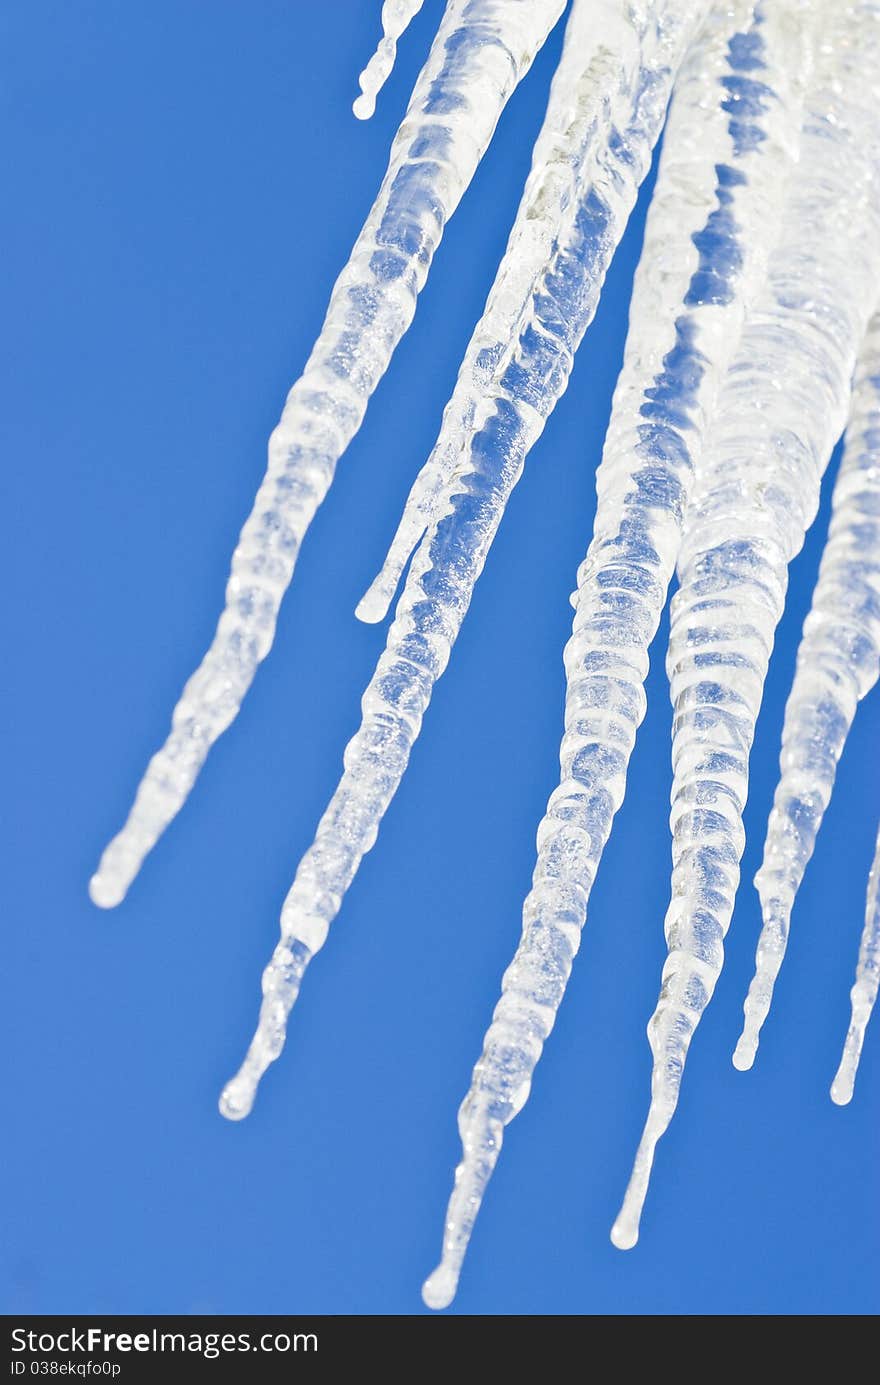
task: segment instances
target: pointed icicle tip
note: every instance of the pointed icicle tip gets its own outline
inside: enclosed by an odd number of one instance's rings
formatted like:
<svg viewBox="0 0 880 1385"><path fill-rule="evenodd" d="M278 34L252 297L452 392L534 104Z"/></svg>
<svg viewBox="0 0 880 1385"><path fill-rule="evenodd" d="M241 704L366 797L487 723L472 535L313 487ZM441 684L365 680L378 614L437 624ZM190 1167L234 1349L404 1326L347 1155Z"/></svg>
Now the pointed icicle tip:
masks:
<svg viewBox="0 0 880 1385"><path fill-rule="evenodd" d="M354 101L352 107L353 113L358 120L365 121L371 118L375 112L376 104L375 97L362 92Z"/></svg>
<svg viewBox="0 0 880 1385"><path fill-rule="evenodd" d="M456 1294L458 1283L458 1277L450 1265L446 1261L442 1261L425 1281L422 1288L422 1297L426 1306L434 1310L441 1310L450 1306Z"/></svg>
<svg viewBox="0 0 880 1385"><path fill-rule="evenodd" d="M750 1070L755 1062L762 1029L770 1013L774 991L786 950L790 927L791 901L774 895L769 898L762 897L762 927L757 946L755 971L743 1006L744 1019L743 1028L733 1055L733 1066L740 1071Z"/></svg>
<svg viewBox="0 0 880 1385"><path fill-rule="evenodd" d="M622 1213L615 1222L611 1230L610 1239L613 1245L619 1250L629 1250L635 1247L639 1238L639 1229L638 1220L634 1221Z"/></svg>
<svg viewBox="0 0 880 1385"><path fill-rule="evenodd" d="M381 579L381 573L360 600L355 611L356 618L364 623L377 624L383 621L387 616L393 592L389 592Z"/></svg>
<svg viewBox="0 0 880 1385"><path fill-rule="evenodd" d="M621 1208L611 1230L610 1237L613 1245L620 1250L630 1250L638 1243L640 1222L650 1182L657 1142L668 1126L676 1104L660 1105L656 1099L652 1099L643 1133L636 1154Z"/></svg>
<svg viewBox="0 0 880 1385"><path fill-rule="evenodd" d="M98 871L94 874L89 882L88 890L91 901L98 907L104 909L110 909L119 905L125 897L125 888L121 887L119 883L107 878L102 872Z"/></svg>
<svg viewBox="0 0 880 1385"><path fill-rule="evenodd" d="M830 1089L830 1096L833 1103L838 1106L845 1106L851 1102L854 1092L855 1070L848 1065L845 1058L841 1063Z"/></svg>
<svg viewBox="0 0 880 1385"><path fill-rule="evenodd" d="M610 1232L610 1239L615 1248L622 1251L633 1249L639 1240L640 1219L647 1193L650 1173L650 1165L647 1171L637 1162L624 1198L623 1204Z"/></svg>
<svg viewBox="0 0 880 1385"><path fill-rule="evenodd" d="M753 1068L758 1046L757 1038L753 1039L744 1032L738 1040L732 1059L733 1066L739 1071L744 1072Z"/></svg>
<svg viewBox="0 0 880 1385"><path fill-rule="evenodd" d="M223 1089L219 1099L218 1106L221 1116L230 1121L240 1121L249 1115L253 1107L255 1096L255 1088L250 1088L237 1078L233 1078Z"/></svg>
<svg viewBox="0 0 880 1385"><path fill-rule="evenodd" d="M375 111L376 97L392 72L396 58L398 41L422 7L424 0L384 0L381 19L383 35L375 51L358 79L362 94L353 103L353 112L358 119L369 119Z"/></svg>

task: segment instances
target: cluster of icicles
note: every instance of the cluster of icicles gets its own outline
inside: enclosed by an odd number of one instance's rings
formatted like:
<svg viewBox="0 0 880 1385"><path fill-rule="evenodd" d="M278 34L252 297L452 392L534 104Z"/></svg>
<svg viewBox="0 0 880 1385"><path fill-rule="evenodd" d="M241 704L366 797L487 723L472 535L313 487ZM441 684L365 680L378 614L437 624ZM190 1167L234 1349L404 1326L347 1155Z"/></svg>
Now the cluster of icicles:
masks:
<svg viewBox="0 0 880 1385"><path fill-rule="evenodd" d="M463 1149L444 1229L441 1263L424 1285L425 1302L436 1309L452 1301L472 1228L508 1123L523 1106L566 985L644 708L648 652L676 572L667 665L674 708L671 897L665 924L669 952L648 1033L654 1059L650 1109L612 1242L634 1246L656 1145L674 1113L690 1039L716 985L739 878L749 754L791 563L816 513L822 475L840 433L846 433L828 540L787 706L778 786L757 881L764 920L735 1065L750 1067L785 950L793 902L815 842L856 707L880 674L880 309L873 315L880 278L880 0L572 0L563 47L518 213L485 310L475 329L431 455L416 479L384 567L357 609L362 620L382 620L412 560L339 782L282 907L280 940L263 976L258 1029L219 1106L231 1120L248 1115L262 1074L283 1048L290 1009L402 777L436 681L444 671L511 491L561 392L663 129L663 148L632 297L628 338L599 470L594 534L576 578L559 778L537 832L537 858L521 936L458 1119ZM490 141L502 110L566 7L565 0L450 0L393 146L381 190L332 295L322 332L270 438L267 472L236 549L217 634L175 709L169 738L150 763L125 826L106 849L90 888L97 905L118 905L149 851L183 804L214 741L234 719L272 636L305 532L413 314L439 240ZM880 974L880 840L877 844L845 1047L831 1097L848 1102ZM363 74L355 114L369 115L418 0L386 0L381 47Z"/></svg>

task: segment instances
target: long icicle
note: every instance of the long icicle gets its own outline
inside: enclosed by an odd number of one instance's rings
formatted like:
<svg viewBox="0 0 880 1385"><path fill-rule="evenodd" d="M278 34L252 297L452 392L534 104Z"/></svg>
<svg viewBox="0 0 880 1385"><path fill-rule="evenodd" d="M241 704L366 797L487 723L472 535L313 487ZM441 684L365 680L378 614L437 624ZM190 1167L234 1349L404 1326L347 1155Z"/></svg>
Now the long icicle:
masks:
<svg viewBox="0 0 880 1385"><path fill-rule="evenodd" d="M588 895L624 789L627 763L644 710L648 647L659 622L679 543L683 513L706 424L747 307L763 282L768 248L779 224L784 185L797 152L805 56L799 25L803 7L765 12L763 5L741 3L711 15L681 69L666 126L664 147L633 291L627 345L597 480L598 504L592 543L580 571L573 635L565 651L567 690L560 779L538 831L538 861L523 912L523 933L458 1118L463 1150L446 1219L441 1265L425 1286L426 1301L440 1307L451 1300L482 1197L500 1150L504 1128L526 1101L535 1067L553 1025L586 918Z"/></svg>
<svg viewBox="0 0 880 1385"><path fill-rule="evenodd" d="M880 982L880 832L878 832L876 849L869 877L866 906L866 914L857 967L855 983L851 991L851 1022L847 1033L840 1065L831 1087L831 1098L838 1105L848 1104L851 1099L867 1026L876 1001Z"/></svg>
<svg viewBox="0 0 880 1385"><path fill-rule="evenodd" d="M624 228L661 127L672 79L692 23L693 6L667 2L636 27L628 0L577 0L569 20L563 57L552 88L545 126L559 129L551 161L531 177L517 217L551 217L557 226L553 251L482 402L468 446L440 510L414 559L383 653L362 701L363 722L344 753L345 771L299 868L281 914L281 938L263 977L263 997L257 1029L241 1068L221 1095L221 1112L238 1120L250 1110L261 1075L283 1049L287 1019L309 960L322 945L364 853L373 845L382 818L400 782L437 678L442 674L506 504L530 449L566 385L576 347L595 311L605 272ZM581 40L592 24L603 40L594 60L583 65Z"/></svg>
<svg viewBox="0 0 880 1385"><path fill-rule="evenodd" d="M834 489L832 517L814 596L799 648L794 682L786 705L780 760L781 773L768 826L762 865L754 880L761 899L763 925L757 947L755 972L744 1006L745 1024L732 1061L742 1071L752 1066L788 941L791 911L833 790L837 767L859 702L880 678L880 313L876 313L869 327L856 371L843 457Z"/></svg>
<svg viewBox="0 0 880 1385"><path fill-rule="evenodd" d="M332 481L337 461L359 427L370 397L410 323L436 247L491 138L501 112L564 8L565 0L451 0L391 151L389 166L376 201L332 293L324 325L302 375L291 390L269 444L267 472L234 553L224 608L211 646L175 706L169 738L150 761L125 825L106 848L89 888L94 903L112 908L122 900L144 859L184 803L215 741L235 718L259 665L271 648L281 601L291 579L302 540Z"/></svg>
<svg viewBox="0 0 880 1385"><path fill-rule="evenodd" d="M384 620L407 562L436 514L467 445L481 401L505 363L519 323L553 250L555 223L532 196L537 211L517 216L487 307L473 333L444 414L439 437L415 481L382 569L356 608L357 618L370 623ZM570 41L566 65L571 70L577 62L585 72L606 41L601 25L602 5L593 0L579 0L577 54ZM571 133L554 118L546 119L533 151L531 185L544 178L545 167L554 165L559 139L571 140ZM570 155L563 159L558 186L550 189L550 197L565 198L568 194ZM608 72L609 85L613 83L615 74ZM531 195L527 186L525 200ZM542 201L548 194L542 189Z"/></svg>
<svg viewBox="0 0 880 1385"><path fill-rule="evenodd" d="M801 145L801 157L777 250L771 258L767 289L746 326L739 355L731 366L686 529L679 566L680 587L673 602L668 664L673 702L673 891L665 925L668 950L659 1001L648 1027L653 1063L650 1107L621 1211L611 1232L615 1246L634 1246L657 1142L674 1114L689 1044L720 973L744 844L742 817L748 786L748 759L776 626L782 610L789 564L817 510L821 476L845 420L851 377L877 275L880 238L876 200L877 107L873 85L878 52L878 4L861 2L825 8Z"/></svg>
<svg viewBox="0 0 880 1385"><path fill-rule="evenodd" d="M377 96L393 70L395 61L398 41L422 7L424 0L384 0L381 13L383 35L376 50L359 76L358 82L361 93L353 103L353 112L358 119L365 120L370 118L375 110Z"/></svg>

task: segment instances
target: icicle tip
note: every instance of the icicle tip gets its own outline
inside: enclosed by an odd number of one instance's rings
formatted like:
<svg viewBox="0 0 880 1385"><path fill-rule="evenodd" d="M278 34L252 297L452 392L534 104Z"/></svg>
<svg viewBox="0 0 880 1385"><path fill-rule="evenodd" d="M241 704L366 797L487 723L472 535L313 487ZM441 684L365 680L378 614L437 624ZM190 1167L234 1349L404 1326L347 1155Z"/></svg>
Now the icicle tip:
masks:
<svg viewBox="0 0 880 1385"><path fill-rule="evenodd" d="M749 1070L753 1067L758 1047L757 1037L753 1037L744 1030L739 1039L732 1057L732 1065L739 1071L744 1072Z"/></svg>
<svg viewBox="0 0 880 1385"><path fill-rule="evenodd" d="M435 1310L441 1310L450 1306L456 1294L458 1283L458 1277L451 1266L446 1261L442 1261L425 1281L422 1288L422 1297L426 1306Z"/></svg>
<svg viewBox="0 0 880 1385"><path fill-rule="evenodd" d="M733 1065L739 1071L749 1071L754 1064L763 1026L770 1013L775 986L786 950L790 925L791 901L772 894L767 896L762 891L760 871L755 880L761 897L762 925L757 947L755 971L743 1007L744 1019L743 1028L732 1059Z"/></svg>
<svg viewBox="0 0 880 1385"><path fill-rule="evenodd" d="M849 1104L853 1098L855 1074L843 1059L830 1088L830 1096L833 1103L838 1106L844 1106Z"/></svg>
<svg viewBox="0 0 880 1385"><path fill-rule="evenodd" d="M352 107L353 113L358 120L365 121L371 118L375 112L376 104L375 96L362 92L354 101Z"/></svg>
<svg viewBox="0 0 880 1385"><path fill-rule="evenodd" d="M245 1083L238 1076L230 1080L223 1089L219 1099L218 1106L221 1116L230 1121L240 1121L249 1115L253 1107L255 1096L256 1087Z"/></svg>
<svg viewBox="0 0 880 1385"><path fill-rule="evenodd" d="M97 906L104 909L116 907L124 900L131 885L138 875L151 842L146 846L136 827L127 824L110 841L103 851L96 869L89 882L88 889L91 900Z"/></svg>
<svg viewBox="0 0 880 1385"><path fill-rule="evenodd" d="M364 623L375 624L380 623L387 616L394 590L389 591L381 579L381 575L374 581L359 602L355 610L356 618Z"/></svg>
<svg viewBox="0 0 880 1385"><path fill-rule="evenodd" d="M110 909L119 905L123 900L127 892L127 885L114 878L108 876L99 870L91 877L88 887L89 896L93 904L102 909Z"/></svg>
<svg viewBox="0 0 880 1385"><path fill-rule="evenodd" d="M610 1240L617 1250L629 1250L635 1247L639 1238L639 1225L638 1218L634 1219L622 1211L613 1225L610 1234Z"/></svg>
<svg viewBox="0 0 880 1385"><path fill-rule="evenodd" d="M610 1237L613 1245L620 1250L630 1250L638 1243L640 1222L647 1195L657 1141L669 1124L674 1105L665 1110L659 1109L656 1102L652 1101L645 1127L635 1158L632 1171L621 1208L611 1230Z"/></svg>

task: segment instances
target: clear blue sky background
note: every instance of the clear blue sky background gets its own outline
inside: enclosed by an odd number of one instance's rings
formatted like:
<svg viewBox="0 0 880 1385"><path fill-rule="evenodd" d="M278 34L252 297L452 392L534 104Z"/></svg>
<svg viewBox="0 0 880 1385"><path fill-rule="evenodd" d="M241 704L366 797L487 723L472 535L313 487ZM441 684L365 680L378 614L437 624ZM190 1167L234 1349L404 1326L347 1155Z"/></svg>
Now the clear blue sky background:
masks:
<svg viewBox="0 0 880 1385"><path fill-rule="evenodd" d="M560 41L556 34L511 104L485 163L450 227L416 317L306 542L273 649L236 726L219 743L193 797L117 913L90 906L85 887L104 841L119 826L146 759L164 737L171 705L214 630L231 550L263 470L267 437L320 325L329 291L377 188L391 137L442 7L427 0L371 125L350 116L357 74L378 35L379 1L238 0L6 0L0 20L3 219L4 697L4 1171L0 1295L6 1311L420 1313L420 1281L434 1263L458 1145L455 1115L519 929L538 819L556 776L570 588L593 522L593 480L620 358L645 205L634 216L570 384L516 492L401 790L305 988L284 1059L270 1072L251 1120L234 1127L218 1117L215 1100L250 1034L279 904L331 790L384 632L357 624L352 609L379 565L411 480L427 453L514 214ZM880 697L862 707L797 911L792 944L756 1070L740 1076L730 1064L759 921L752 884L775 778L782 708L828 517L825 507L795 567L754 754L744 880L719 990L693 1045L679 1113L661 1148L639 1248L621 1255L607 1241L645 1112L650 1064L644 1029L658 990L668 886L669 707L659 634L649 686L650 705L564 1007L525 1110L512 1126L473 1241L456 1312L546 1314L866 1313L877 1309L879 1030L870 1035L853 1105L840 1112L826 1095L843 1039L876 819Z"/></svg>

